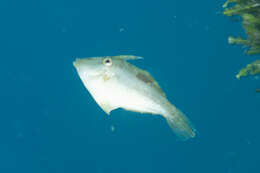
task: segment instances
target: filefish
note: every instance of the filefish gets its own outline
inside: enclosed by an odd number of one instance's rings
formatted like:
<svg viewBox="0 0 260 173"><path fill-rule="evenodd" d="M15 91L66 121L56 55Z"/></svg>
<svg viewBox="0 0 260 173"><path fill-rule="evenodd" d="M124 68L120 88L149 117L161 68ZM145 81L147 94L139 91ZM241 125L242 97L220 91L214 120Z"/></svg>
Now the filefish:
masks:
<svg viewBox="0 0 260 173"><path fill-rule="evenodd" d="M159 115L164 117L173 131L180 139L184 140L195 137L195 129L187 117L182 112L169 102L165 94L152 76L148 72L137 67L129 63L128 60L142 59L141 57L130 55L121 55L115 56L96 57L76 59L73 63L83 83L98 105L108 114L113 110L120 108L131 111Z"/></svg>

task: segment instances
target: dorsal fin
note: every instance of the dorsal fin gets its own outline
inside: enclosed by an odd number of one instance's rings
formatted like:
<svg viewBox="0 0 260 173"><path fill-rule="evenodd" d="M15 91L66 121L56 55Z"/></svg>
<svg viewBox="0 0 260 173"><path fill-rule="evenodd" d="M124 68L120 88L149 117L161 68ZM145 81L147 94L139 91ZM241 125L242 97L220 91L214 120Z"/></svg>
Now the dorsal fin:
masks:
<svg viewBox="0 0 260 173"><path fill-rule="evenodd" d="M165 93L163 91L160 87L159 85L151 75L149 72L139 69L137 74L136 75L137 78L148 84L149 84L160 93L165 97L166 97Z"/></svg>
<svg viewBox="0 0 260 173"><path fill-rule="evenodd" d="M132 60L143 59L143 57L131 55L119 55L117 56L112 56L112 58L117 59L128 60Z"/></svg>

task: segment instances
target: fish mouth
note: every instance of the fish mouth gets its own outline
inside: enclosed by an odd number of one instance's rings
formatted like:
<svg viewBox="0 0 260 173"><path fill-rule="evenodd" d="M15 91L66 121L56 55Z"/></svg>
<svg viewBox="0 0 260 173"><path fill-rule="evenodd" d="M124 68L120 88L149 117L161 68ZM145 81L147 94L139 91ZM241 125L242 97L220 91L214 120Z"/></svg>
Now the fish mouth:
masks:
<svg viewBox="0 0 260 173"><path fill-rule="evenodd" d="M80 59L78 58L77 57L75 61L73 61L73 66L76 68L78 68L80 64Z"/></svg>
<svg viewBox="0 0 260 173"><path fill-rule="evenodd" d="M89 69L85 66L87 65L84 65L84 59L80 58L76 58L74 62L73 60L73 64L72 62L73 65L76 69L78 73L83 74L84 77L90 77L94 75L90 74L89 75L89 70L86 69Z"/></svg>

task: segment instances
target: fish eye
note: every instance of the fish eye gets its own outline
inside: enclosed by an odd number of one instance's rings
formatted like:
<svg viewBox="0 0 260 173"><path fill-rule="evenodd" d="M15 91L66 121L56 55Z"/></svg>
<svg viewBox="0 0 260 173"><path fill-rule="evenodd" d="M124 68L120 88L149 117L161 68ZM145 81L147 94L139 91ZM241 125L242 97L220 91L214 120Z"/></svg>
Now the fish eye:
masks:
<svg viewBox="0 0 260 173"><path fill-rule="evenodd" d="M103 64L106 66L111 66L112 64L112 59L110 58L106 58L103 60Z"/></svg>

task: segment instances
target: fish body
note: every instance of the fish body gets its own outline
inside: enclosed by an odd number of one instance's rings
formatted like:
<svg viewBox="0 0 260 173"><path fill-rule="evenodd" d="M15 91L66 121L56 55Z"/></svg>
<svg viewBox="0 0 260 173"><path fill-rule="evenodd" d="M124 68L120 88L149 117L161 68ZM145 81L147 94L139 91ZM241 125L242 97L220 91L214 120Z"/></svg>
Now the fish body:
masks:
<svg viewBox="0 0 260 173"><path fill-rule="evenodd" d="M78 59L73 62L73 63L83 83L99 106L108 114L113 110L118 108L122 108L126 110L144 113L156 114L161 115L166 118L167 122L176 134L178 136L183 139L195 137L195 130L188 119L184 114L168 101L167 97L153 77L147 72L127 62L127 60L140 59L140 57L129 55L122 55L118 56L97 57Z"/></svg>

